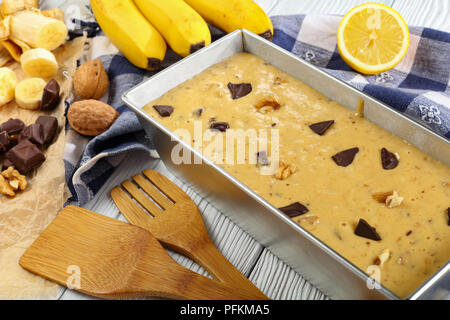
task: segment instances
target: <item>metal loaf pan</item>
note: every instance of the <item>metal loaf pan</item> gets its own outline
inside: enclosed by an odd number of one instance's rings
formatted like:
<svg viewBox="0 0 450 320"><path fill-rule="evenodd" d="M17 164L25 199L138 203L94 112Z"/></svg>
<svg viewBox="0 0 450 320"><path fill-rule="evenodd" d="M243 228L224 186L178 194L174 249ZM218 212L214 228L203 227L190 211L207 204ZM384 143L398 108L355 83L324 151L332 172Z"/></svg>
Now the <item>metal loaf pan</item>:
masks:
<svg viewBox="0 0 450 320"><path fill-rule="evenodd" d="M425 128L378 101L326 73L277 46L246 30L239 30L230 34L164 70L125 93L122 99L136 114L166 165L178 177L190 185L259 242L270 250L331 298L344 299L399 299L396 295L386 288L369 289L367 285L367 275L321 241L292 221L274 207L221 168L182 141L158 121L142 111L142 107L211 66L239 52L248 52L261 58L320 92L329 98L353 110L358 106L360 99L364 101L364 113L366 118L386 130L411 143L438 160L450 165L450 147L447 141ZM443 287L448 286L450 263L443 267L408 299L431 298L438 291L442 293ZM202 164L188 164L175 165L171 160L171 149L178 143L182 144L194 154L202 159Z"/></svg>

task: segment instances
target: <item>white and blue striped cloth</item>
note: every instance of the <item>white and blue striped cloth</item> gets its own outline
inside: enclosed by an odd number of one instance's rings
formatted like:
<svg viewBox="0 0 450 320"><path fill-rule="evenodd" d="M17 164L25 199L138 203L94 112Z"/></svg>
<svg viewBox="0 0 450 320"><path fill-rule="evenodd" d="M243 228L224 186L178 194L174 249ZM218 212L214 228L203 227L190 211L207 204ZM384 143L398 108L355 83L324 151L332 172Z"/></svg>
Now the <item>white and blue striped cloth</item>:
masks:
<svg viewBox="0 0 450 320"><path fill-rule="evenodd" d="M429 28L410 27L411 36L410 47L406 56L396 68L378 75L366 76L353 71L339 56L336 43L336 33L341 16L295 15L272 17L275 30L273 42L368 94L382 101L444 137L450 139L450 34ZM109 130L100 136L90 139L80 136L67 125L67 141L64 158L66 169L66 180L72 195L66 204L86 204L101 188L127 153L142 150L147 151L151 156L158 157L133 112L121 102L121 94L155 73L136 68L124 58L102 33L95 21L79 21L78 25L91 36L84 59L101 58L110 78L110 90L102 100L111 105L122 114ZM169 51L164 62L165 67L180 59L173 52ZM224 35L214 31L214 40ZM70 104L73 98L65 102L67 108ZM79 31L72 32L72 36L77 36Z"/></svg>

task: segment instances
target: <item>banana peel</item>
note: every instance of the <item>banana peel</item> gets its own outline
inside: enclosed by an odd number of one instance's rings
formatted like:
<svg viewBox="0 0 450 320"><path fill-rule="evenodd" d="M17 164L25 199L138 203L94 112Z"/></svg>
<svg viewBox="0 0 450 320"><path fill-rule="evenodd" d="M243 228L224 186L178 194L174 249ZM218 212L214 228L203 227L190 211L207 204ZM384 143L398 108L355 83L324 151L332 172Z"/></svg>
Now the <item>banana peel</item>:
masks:
<svg viewBox="0 0 450 320"><path fill-rule="evenodd" d="M110 40L125 56L131 63L140 68L151 70L155 70L159 69L164 58L167 48L165 40L157 30L141 13L132 0L90 0L91 8L100 26Z"/></svg>
<svg viewBox="0 0 450 320"><path fill-rule="evenodd" d="M155 26L173 50L180 56L185 57L194 52L210 44L211 42L211 35L207 24L199 14L182 0L134 0L136 5L153 26Z"/></svg>

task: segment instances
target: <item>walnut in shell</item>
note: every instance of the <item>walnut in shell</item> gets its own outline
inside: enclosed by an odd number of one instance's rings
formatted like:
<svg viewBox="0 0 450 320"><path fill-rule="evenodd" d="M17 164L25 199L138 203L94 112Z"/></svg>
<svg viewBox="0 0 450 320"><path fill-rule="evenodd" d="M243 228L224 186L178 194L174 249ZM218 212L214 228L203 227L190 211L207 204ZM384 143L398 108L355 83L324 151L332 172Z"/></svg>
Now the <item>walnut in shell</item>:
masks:
<svg viewBox="0 0 450 320"><path fill-rule="evenodd" d="M73 81L74 89L78 96L84 99L98 99L102 98L108 89L109 85L109 81L108 76L102 63L100 59L88 61L83 64L75 71Z"/></svg>
<svg viewBox="0 0 450 320"><path fill-rule="evenodd" d="M89 100L78 101L72 104L67 114L67 118L69 123L74 130L83 135L90 136L96 136L106 131L115 121L118 118L119 114L114 108L100 101L94 100Z"/></svg>

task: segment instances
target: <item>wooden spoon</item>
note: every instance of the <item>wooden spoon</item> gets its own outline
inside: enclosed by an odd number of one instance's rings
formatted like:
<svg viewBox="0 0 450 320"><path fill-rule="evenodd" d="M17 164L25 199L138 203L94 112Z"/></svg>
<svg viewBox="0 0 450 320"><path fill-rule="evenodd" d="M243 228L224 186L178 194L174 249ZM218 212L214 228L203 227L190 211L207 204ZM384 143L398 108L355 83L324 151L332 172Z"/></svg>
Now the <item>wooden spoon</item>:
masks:
<svg viewBox="0 0 450 320"><path fill-rule="evenodd" d="M132 178L137 185L127 180L122 183L123 190L119 185L110 191L112 198L119 209L129 222L150 231L165 247L182 254L199 263L214 277L237 288L254 293L253 299L268 299L262 292L226 259L214 245L209 236L203 222L202 217L196 205L187 194L167 178L156 171L149 169L143 171L143 175L136 175ZM144 211L144 207L148 212Z"/></svg>
<svg viewBox="0 0 450 320"><path fill-rule="evenodd" d="M74 289L90 295L106 298L118 298L152 296L177 299L228 299L254 299L254 293L243 290L237 290L233 287L195 273L177 264L168 254L154 237L146 230L78 207L68 206L60 212L54 220L26 251L19 261L20 265L27 270L63 285L67 285L68 281L77 284L72 277L79 276L78 285ZM72 275L69 270L79 270L79 275Z"/></svg>

